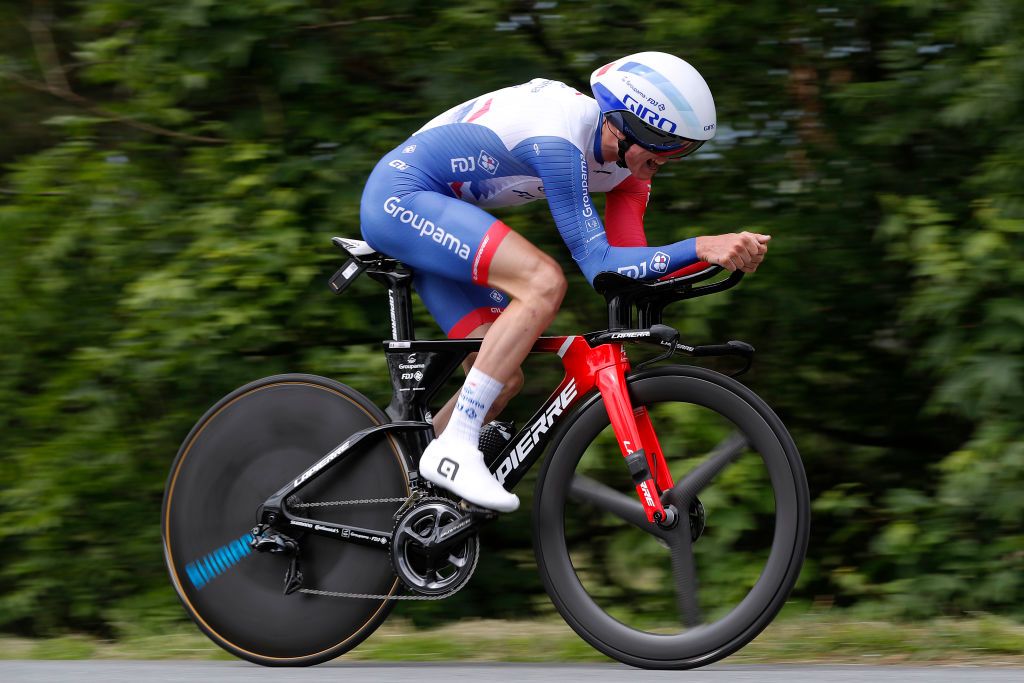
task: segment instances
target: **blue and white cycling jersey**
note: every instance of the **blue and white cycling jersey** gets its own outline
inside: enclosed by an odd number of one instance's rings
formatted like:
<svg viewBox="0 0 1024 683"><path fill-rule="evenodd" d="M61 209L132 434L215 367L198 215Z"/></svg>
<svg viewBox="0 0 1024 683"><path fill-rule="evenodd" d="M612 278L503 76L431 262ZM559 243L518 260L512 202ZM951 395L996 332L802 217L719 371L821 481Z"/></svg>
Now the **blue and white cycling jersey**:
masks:
<svg viewBox="0 0 1024 683"><path fill-rule="evenodd" d="M484 210L547 199L558 231L590 283L599 272L610 270L641 278L655 278L697 261L694 239L658 247L610 245L601 219L590 198L592 192L609 192L631 177L629 171L601 157L601 113L595 100L558 81L535 79L527 83L492 92L455 107L434 118L379 162L366 185L361 205L362 235L373 247L414 267L417 288L425 303L450 336L463 336L480 324L494 319L507 302L507 297L487 287L487 267L508 228Z"/></svg>

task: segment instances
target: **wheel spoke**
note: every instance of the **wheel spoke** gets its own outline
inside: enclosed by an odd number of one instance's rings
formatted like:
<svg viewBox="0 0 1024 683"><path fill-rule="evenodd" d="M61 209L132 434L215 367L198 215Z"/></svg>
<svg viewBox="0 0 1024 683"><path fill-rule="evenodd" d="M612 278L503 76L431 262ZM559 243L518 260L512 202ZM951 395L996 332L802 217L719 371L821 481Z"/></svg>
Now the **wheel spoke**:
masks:
<svg viewBox="0 0 1024 683"><path fill-rule="evenodd" d="M704 369L672 367L627 376L630 400L645 447L653 428L671 472L654 472L667 485L659 490L663 505L673 511L668 530L646 521L641 497L635 496L616 456L614 465L602 461L618 451L608 407L596 400L575 412L538 479L534 533L538 562L559 612L583 638L626 663L653 668L686 668L707 665L733 652L757 636L782 607L799 574L807 543L809 500L805 476L792 438L759 397L734 382ZM694 444L687 453L671 445L682 438ZM738 568L736 572L719 572L722 562Z"/></svg>
<svg viewBox="0 0 1024 683"><path fill-rule="evenodd" d="M680 512L684 515L690 504L700 491L704 489L719 473L741 454L748 444L746 437L741 432L735 432L718 444L707 459L688 473L685 477L674 486L663 494L663 501L675 505Z"/></svg>
<svg viewBox="0 0 1024 683"><path fill-rule="evenodd" d="M460 558L453 554L449 554L447 560L449 564L458 568L461 568L466 566L468 562L468 557Z"/></svg>
<svg viewBox="0 0 1024 683"><path fill-rule="evenodd" d="M702 617L698 599L698 580L692 542L688 533L684 532L673 534L669 542L672 570L674 578L677 603L683 625L690 628L700 625L702 621Z"/></svg>
<svg viewBox="0 0 1024 683"><path fill-rule="evenodd" d="M653 532L657 527L648 521L641 503L633 497L619 492L585 475L574 474L570 488L570 497L575 501L588 503L600 509L608 512L633 525L647 532Z"/></svg>

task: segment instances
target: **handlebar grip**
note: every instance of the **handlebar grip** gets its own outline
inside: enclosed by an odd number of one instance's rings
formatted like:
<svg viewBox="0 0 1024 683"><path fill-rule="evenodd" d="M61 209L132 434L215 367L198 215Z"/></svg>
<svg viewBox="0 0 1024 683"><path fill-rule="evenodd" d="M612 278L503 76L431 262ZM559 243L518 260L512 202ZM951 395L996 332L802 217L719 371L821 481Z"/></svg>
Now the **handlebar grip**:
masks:
<svg viewBox="0 0 1024 683"><path fill-rule="evenodd" d="M735 340L731 340L723 344L700 345L693 348L692 356L712 356L733 355L745 357L752 357L755 351L754 347L745 342Z"/></svg>

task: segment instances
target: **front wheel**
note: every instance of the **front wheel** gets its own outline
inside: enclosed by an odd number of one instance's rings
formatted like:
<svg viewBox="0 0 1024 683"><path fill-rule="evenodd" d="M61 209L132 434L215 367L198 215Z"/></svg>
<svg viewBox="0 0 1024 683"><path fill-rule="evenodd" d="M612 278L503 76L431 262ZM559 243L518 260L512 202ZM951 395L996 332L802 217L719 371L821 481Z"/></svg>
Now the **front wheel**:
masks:
<svg viewBox="0 0 1024 683"><path fill-rule="evenodd" d="M795 444L781 421L761 399L737 381L706 369L674 365L631 375L627 382L635 413L649 416L675 484L689 492L678 526L668 532L647 522L600 396L591 397L571 418L540 473L535 500L534 533L536 557L547 592L566 622L594 648L626 664L653 669L683 669L704 666L737 651L760 633L778 613L796 581L806 550L809 531L809 495L804 470Z"/></svg>

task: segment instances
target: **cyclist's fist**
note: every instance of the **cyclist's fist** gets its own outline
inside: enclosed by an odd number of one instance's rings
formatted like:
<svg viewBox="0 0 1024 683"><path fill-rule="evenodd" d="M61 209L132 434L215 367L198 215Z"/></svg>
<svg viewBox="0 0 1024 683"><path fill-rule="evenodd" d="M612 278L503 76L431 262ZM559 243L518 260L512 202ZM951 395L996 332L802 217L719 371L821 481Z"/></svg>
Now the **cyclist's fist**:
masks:
<svg viewBox="0 0 1024 683"><path fill-rule="evenodd" d="M696 248L697 256L700 260L721 266L730 271L740 270L747 273L754 272L764 259L771 236L743 231L739 233L733 233L711 236L701 236L696 238Z"/></svg>

